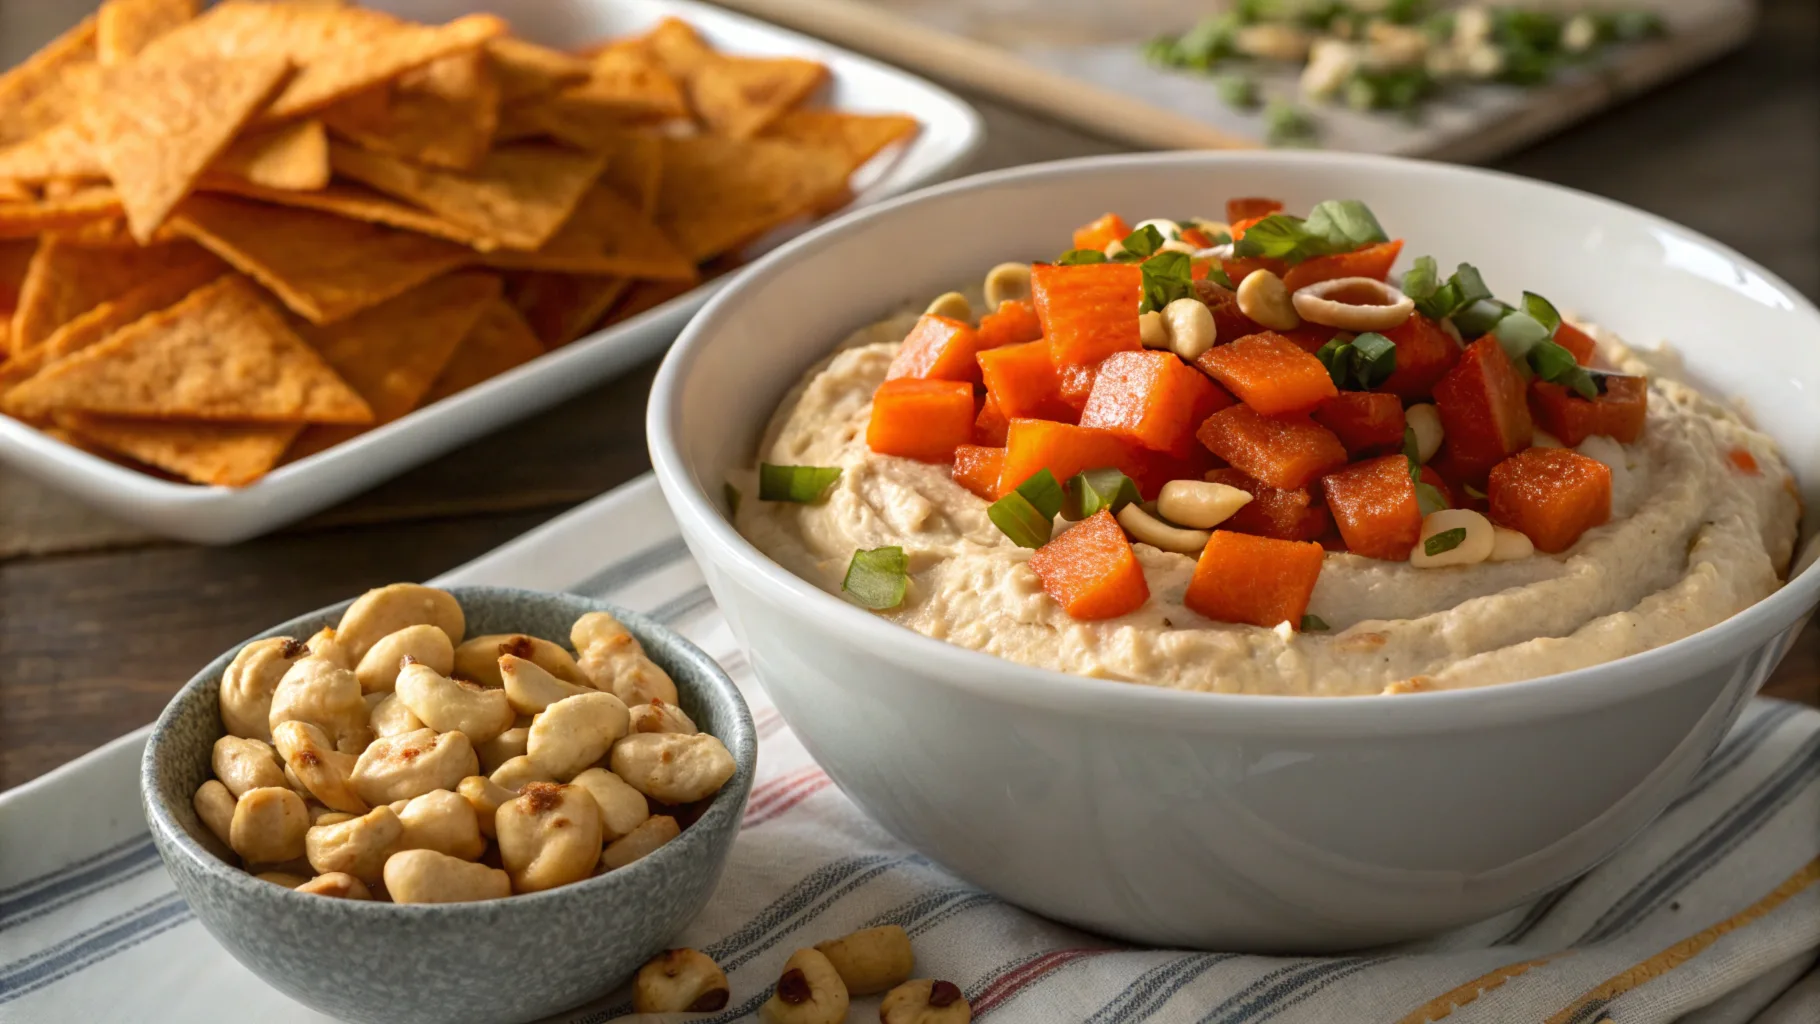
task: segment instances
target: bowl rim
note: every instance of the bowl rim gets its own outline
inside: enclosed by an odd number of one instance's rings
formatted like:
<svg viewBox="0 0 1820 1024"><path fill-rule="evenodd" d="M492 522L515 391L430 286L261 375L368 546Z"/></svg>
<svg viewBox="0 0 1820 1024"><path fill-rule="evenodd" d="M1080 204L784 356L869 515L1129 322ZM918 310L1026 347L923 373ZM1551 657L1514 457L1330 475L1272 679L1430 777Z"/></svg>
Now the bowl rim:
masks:
<svg viewBox="0 0 1820 1024"><path fill-rule="evenodd" d="M654 472L672 510L704 561L731 571L766 600L847 634L857 646L925 677L994 701L1207 731L1267 728L1274 732L1316 735L1396 735L1476 724L1506 724L1561 715L1623 701L1733 661L1812 612L1820 597L1820 571L1808 564L1771 595L1718 623L1661 647L1591 666L1526 680L1462 689L1310 699L1279 695L1211 693L1100 679L1018 663L937 640L878 617L790 573L737 533L692 472L678 442L683 430L680 396L694 365L748 295L763 290L785 267L890 218L931 202L999 188L1160 166L1251 165L1261 172L1284 166L1369 166L1419 178L1491 180L1502 187L1561 195L1715 250L1775 287L1820 339L1820 309L1780 277L1728 246L1660 216L1588 192L1499 171L1382 155L1281 151L1187 151L1081 157L986 172L924 189L843 216L803 235L758 260L702 308L675 342L654 379L646 424Z"/></svg>
<svg viewBox="0 0 1820 1024"><path fill-rule="evenodd" d="M566 899L602 895L625 886L648 885L663 874L688 869L694 858L707 855L714 841L707 834L725 828L724 843L729 849L738 832L738 821L724 820L742 813L755 777L758 744L754 723L742 694L718 662L681 634L643 614L583 595L484 585L439 586L462 602L470 598L527 597L540 601L559 599L610 613L641 638L659 634L675 644L681 656L703 671L708 687L722 699L731 698L734 715L730 735L716 735L734 756L737 771L698 818L674 840L626 867L552 889L494 899L453 903L403 904L373 900L327 900L264 882L243 868L224 863L188 833L159 794L157 756L179 701L218 684L221 673L234 655L249 642L294 631L297 624L340 613L353 602L354 597L302 614L235 644L192 677L166 704L146 737L139 773L140 799L148 826L163 857L178 853L213 886L223 886L237 898L254 899L275 896L293 910L321 907L396 921L465 915L478 925L508 913L533 913ZM700 828L702 821L712 818L714 827Z"/></svg>

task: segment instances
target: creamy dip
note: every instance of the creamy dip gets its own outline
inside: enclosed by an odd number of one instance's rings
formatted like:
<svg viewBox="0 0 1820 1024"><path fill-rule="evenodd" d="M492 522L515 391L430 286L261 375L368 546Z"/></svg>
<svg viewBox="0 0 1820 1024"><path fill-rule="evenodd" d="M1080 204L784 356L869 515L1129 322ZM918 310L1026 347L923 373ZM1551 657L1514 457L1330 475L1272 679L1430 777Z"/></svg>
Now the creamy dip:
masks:
<svg viewBox="0 0 1820 1024"><path fill-rule="evenodd" d="M1022 663L1089 676L1189 690L1288 695L1350 695L1481 686L1573 670L1658 647L1721 621L1775 591L1792 556L1800 510L1789 470L1769 438L1723 407L1669 376L1652 376L1647 430L1632 446L1596 435L1576 449L1613 469L1612 517L1562 554L1442 569L1329 552L1308 610L1331 626L1326 633L1212 623L1181 602L1196 560L1136 543L1152 598L1134 613L1103 621L1074 621L1045 593L1026 564L1032 553L1005 537L987 518L987 503L951 480L948 467L872 453L864 442L873 396L914 318L908 315L862 329L806 375L780 406L760 446L759 462L840 467L844 472L822 504L759 502L751 479L735 482L746 495L735 524L746 537L788 570L838 595L853 551L894 544L905 549L910 573L906 601L884 616L925 635ZM1603 352L1623 373L1649 373L1642 360L1608 335L1600 336ZM1761 472L1742 474L1726 457L1735 448L1750 452Z"/></svg>

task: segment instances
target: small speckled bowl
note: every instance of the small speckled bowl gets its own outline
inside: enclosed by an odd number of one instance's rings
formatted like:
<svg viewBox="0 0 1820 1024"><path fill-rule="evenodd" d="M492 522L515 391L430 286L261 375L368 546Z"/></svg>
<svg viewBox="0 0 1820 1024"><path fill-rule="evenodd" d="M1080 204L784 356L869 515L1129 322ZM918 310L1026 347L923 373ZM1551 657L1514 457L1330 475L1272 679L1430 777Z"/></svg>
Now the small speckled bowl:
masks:
<svg viewBox="0 0 1820 1024"><path fill-rule="evenodd" d="M192 810L191 795L210 775L211 746L223 732L217 705L217 684L240 644L223 654L189 681L162 713L146 743L140 790L152 837L174 882L205 927L234 957L280 991L315 1009L349 1021L396 1024L522 1021L536 1019L604 995L618 986L698 913L715 888L743 814L753 779L757 744L749 711L732 682L712 659L679 635L638 614L576 596L491 587L450 587L465 612L469 636L513 631L564 642L575 619L590 611L607 611L619 618L677 683L681 706L703 730L721 739L737 761L737 773L680 837L627 868L558 889L484 902L430 905L400 905L309 896L261 880L219 859L203 845L206 829ZM306 637L338 620L346 602L292 620L260 635Z"/></svg>

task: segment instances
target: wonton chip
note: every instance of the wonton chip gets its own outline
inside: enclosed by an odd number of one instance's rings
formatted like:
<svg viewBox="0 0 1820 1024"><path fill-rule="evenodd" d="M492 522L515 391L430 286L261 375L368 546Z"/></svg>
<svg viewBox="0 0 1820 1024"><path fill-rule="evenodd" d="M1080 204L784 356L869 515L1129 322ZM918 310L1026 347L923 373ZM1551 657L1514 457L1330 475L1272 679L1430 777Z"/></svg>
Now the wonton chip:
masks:
<svg viewBox="0 0 1820 1024"><path fill-rule="evenodd" d="M93 144L75 122L64 122L0 150L0 177L36 183L59 178L103 178L106 172Z"/></svg>
<svg viewBox="0 0 1820 1024"><path fill-rule="evenodd" d="M701 65L686 81L689 100L698 117L716 133L738 138L752 138L824 83L827 78L827 69L817 62L796 58L718 57Z"/></svg>
<svg viewBox="0 0 1820 1024"><path fill-rule="evenodd" d="M215 161L210 170L239 177L255 185L276 190L318 190L328 185L331 176L327 135L321 121L307 119L241 135Z"/></svg>
<svg viewBox="0 0 1820 1024"><path fill-rule="evenodd" d="M485 44L485 52L490 59L498 81L501 100L511 102L546 94L583 81L589 77L588 61L578 57L511 37L498 37Z"/></svg>
<svg viewBox="0 0 1820 1024"><path fill-rule="evenodd" d="M676 79L685 80L706 63L718 58L718 54L704 42L694 28L686 22L674 17L666 17L641 40ZM611 43L600 48L599 53L621 43Z"/></svg>
<svg viewBox="0 0 1820 1024"><path fill-rule="evenodd" d="M6 318L17 307L20 290L38 246L36 238L15 240L0 240L0 318Z"/></svg>
<svg viewBox="0 0 1820 1024"><path fill-rule="evenodd" d="M335 182L321 189L300 191L266 188L238 178L220 175L209 175L200 184L201 191L223 192L265 202L334 214L338 216L430 235L482 248L484 243L467 230L419 208L399 202L381 193L354 184Z"/></svg>
<svg viewBox="0 0 1820 1024"><path fill-rule="evenodd" d="M544 350L533 332L516 310L505 301L497 299L488 305L472 328L462 340L441 373L421 399L421 404L428 405L494 377L543 354Z"/></svg>
<svg viewBox="0 0 1820 1024"><path fill-rule="evenodd" d="M96 19L91 16L0 76L0 146L24 140L73 116L94 89L101 68L96 59Z"/></svg>
<svg viewBox="0 0 1820 1024"><path fill-rule="evenodd" d="M330 148L334 171L422 207L503 246L529 250L538 248L558 230L606 164L603 158L545 145L523 144L493 149L473 171L461 172L425 167L335 142Z"/></svg>
<svg viewBox="0 0 1820 1024"><path fill-rule="evenodd" d="M811 209L819 200L845 186L847 160L840 150L765 140L740 140L709 136L664 140L664 174L655 222L695 262L723 253Z"/></svg>
<svg viewBox="0 0 1820 1024"><path fill-rule="evenodd" d="M540 342L547 348L556 348L568 344L585 334L606 312L631 283L625 277L525 272L512 275L507 285L510 302L522 315Z"/></svg>
<svg viewBox="0 0 1820 1024"><path fill-rule="evenodd" d="M96 48L99 62L105 67L123 63L137 54L154 40L195 17L198 9L197 0L105 0L97 11Z"/></svg>
<svg viewBox="0 0 1820 1024"><path fill-rule="evenodd" d="M245 486L268 474L303 428L296 424L220 423L151 420L65 412L57 417L59 424L82 440L200 484L234 487Z"/></svg>
<svg viewBox="0 0 1820 1024"><path fill-rule="evenodd" d="M110 186L85 187L64 198L41 198L35 201L0 204L0 238L20 238L34 236L43 232L72 228L92 222L109 219L120 213L122 208L119 196Z"/></svg>
<svg viewBox="0 0 1820 1024"><path fill-rule="evenodd" d="M75 411L141 417L262 422L309 422L362 424L372 421L372 410L285 322L245 277L229 274L160 312L143 317L107 339L50 366L8 394L8 402L30 413Z"/></svg>
<svg viewBox="0 0 1820 1024"><path fill-rule="evenodd" d="M17 352L37 347L60 327L106 301L122 295L169 270L214 260L196 246L187 242L145 248L93 247L73 243L55 234L42 238L21 283L11 336Z"/></svg>
<svg viewBox="0 0 1820 1024"><path fill-rule="evenodd" d="M201 194L189 198L174 215L172 225L272 291L293 311L317 324L332 322L402 293L423 282L474 259L473 251L440 239L322 213L258 203L217 195Z"/></svg>
<svg viewBox="0 0 1820 1024"><path fill-rule="evenodd" d="M425 164L456 169L474 168L490 148L499 117L500 91L490 64L479 49L444 57L401 76L397 81L359 93L323 110L322 117L333 132L369 150Z"/></svg>
<svg viewBox="0 0 1820 1024"><path fill-rule="evenodd" d="M602 139L596 150L608 156L608 166L601 179L610 185L624 198L631 202L647 217L655 216L661 187L663 168L663 138L653 134L632 130Z"/></svg>
<svg viewBox="0 0 1820 1024"><path fill-rule="evenodd" d="M605 181L591 188L561 229L536 252L498 250L482 258L487 264L500 267L596 274L610 274L636 278L695 281L696 267L653 223Z"/></svg>
<svg viewBox="0 0 1820 1024"><path fill-rule="evenodd" d="M621 295L601 324L602 328L607 327L648 311L687 292L690 286L679 282L637 281Z"/></svg>
<svg viewBox="0 0 1820 1024"><path fill-rule="evenodd" d="M562 91L549 99L550 106L561 116L597 116L616 117L622 121L651 121L688 117L689 110L681 85L641 41L630 41L610 46L591 59L589 79Z"/></svg>
<svg viewBox="0 0 1820 1024"><path fill-rule="evenodd" d="M919 127L916 119L902 115L873 115L849 113L836 110L787 110L765 129L761 136L800 144L824 146L839 149L846 155L849 175L891 144L915 135Z"/></svg>

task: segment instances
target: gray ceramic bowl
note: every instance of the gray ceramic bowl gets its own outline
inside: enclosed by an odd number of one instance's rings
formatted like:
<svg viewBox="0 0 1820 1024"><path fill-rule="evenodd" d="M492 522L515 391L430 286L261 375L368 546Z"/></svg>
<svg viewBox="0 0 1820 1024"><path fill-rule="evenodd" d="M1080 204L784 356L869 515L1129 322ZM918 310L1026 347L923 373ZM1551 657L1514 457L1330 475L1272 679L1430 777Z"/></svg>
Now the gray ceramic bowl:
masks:
<svg viewBox="0 0 1820 1024"><path fill-rule="evenodd" d="M618 986L699 912L715 888L743 814L753 778L757 743L749 711L731 681L713 660L679 635L638 614L576 596L491 587L450 587L464 609L469 634L517 632L563 641L575 619L590 611L609 611L623 622L678 685L681 706L701 728L723 740L738 765L734 777L680 837L627 868L558 889L486 902L411 906L310 896L266 883L215 857L198 839L207 833L191 806L192 793L209 777L212 743L223 734L216 697L219 678L241 645L223 654L189 681L161 714L145 746L140 792L153 839L175 884L205 927L235 958L281 992L319 1011L352 1021L400 1024L533 1020L604 995ZM305 637L339 620L346 602L292 620L260 635Z"/></svg>

